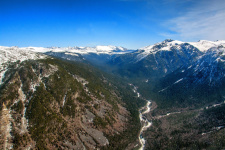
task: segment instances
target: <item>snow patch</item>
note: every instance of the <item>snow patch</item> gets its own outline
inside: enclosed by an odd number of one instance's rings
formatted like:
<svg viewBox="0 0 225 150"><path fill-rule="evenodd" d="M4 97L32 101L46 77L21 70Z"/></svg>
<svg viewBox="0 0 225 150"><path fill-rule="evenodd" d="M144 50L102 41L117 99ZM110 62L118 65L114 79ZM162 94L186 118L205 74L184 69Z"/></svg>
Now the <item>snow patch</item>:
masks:
<svg viewBox="0 0 225 150"><path fill-rule="evenodd" d="M2 81L4 77L5 73L7 70L5 67L1 67L1 64L0 67L0 85L4 82Z"/></svg>
<svg viewBox="0 0 225 150"><path fill-rule="evenodd" d="M167 87L157 92L162 92L168 89L170 86L167 86Z"/></svg>
<svg viewBox="0 0 225 150"><path fill-rule="evenodd" d="M63 106L64 106L66 99L67 94L66 93L63 99Z"/></svg>
<svg viewBox="0 0 225 150"><path fill-rule="evenodd" d="M68 55L77 56L78 58L79 55L75 53L68 53L68 52L64 54Z"/></svg>
<svg viewBox="0 0 225 150"><path fill-rule="evenodd" d="M182 78L178 80L173 84L176 84L183 80L183 78Z"/></svg>

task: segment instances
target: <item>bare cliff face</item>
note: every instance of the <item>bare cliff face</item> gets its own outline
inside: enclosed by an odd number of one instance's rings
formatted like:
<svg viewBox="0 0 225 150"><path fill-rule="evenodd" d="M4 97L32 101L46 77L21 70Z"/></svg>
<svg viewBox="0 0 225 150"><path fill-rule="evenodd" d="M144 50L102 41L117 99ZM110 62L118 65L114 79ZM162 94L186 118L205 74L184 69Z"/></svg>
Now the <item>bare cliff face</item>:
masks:
<svg viewBox="0 0 225 150"><path fill-rule="evenodd" d="M90 69L85 69L77 65L65 63L51 59L46 59L42 60L31 60L20 62L11 63L7 68L0 89L0 111L1 119L0 130L1 134L0 141L0 149L88 149L93 149L109 147L114 138L121 135L130 125L131 116L116 89L108 80L101 75L94 72Z"/></svg>

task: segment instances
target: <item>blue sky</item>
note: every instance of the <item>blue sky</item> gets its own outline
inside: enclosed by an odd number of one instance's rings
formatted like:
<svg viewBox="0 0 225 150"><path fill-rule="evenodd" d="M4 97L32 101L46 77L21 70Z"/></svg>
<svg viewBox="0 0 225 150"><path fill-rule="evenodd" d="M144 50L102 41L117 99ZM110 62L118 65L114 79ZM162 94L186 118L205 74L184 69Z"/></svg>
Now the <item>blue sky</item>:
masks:
<svg viewBox="0 0 225 150"><path fill-rule="evenodd" d="M225 0L166 0L0 0L0 45L5 46L18 46L22 47L29 46L43 46L41 47L56 46L64 47L71 46L85 46L108 45L123 46L131 49L135 49L156 43L168 38L185 41L196 41L201 39L210 40L225 40Z"/></svg>

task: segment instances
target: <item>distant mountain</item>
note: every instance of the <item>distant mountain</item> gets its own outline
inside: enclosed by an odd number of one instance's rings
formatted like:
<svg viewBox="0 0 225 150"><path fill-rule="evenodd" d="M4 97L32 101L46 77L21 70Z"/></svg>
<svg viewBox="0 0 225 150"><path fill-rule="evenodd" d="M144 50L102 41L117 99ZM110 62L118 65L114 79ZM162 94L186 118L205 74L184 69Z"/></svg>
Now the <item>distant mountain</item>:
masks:
<svg viewBox="0 0 225 150"><path fill-rule="evenodd" d="M50 47L46 48L42 47L23 47L22 49L30 50L34 52L38 52L42 53L49 52L63 52L79 54L83 55L92 53L99 54L123 54L128 52L130 51L123 47L111 46L105 46L87 47L78 47L74 46L76 47Z"/></svg>
<svg viewBox="0 0 225 150"><path fill-rule="evenodd" d="M79 61L84 62L87 60L93 64L98 66L102 66L103 65L114 57L118 55L120 55L132 52L135 50L129 50L123 47L119 46L120 47L114 46L97 46L95 47L51 47L47 48L39 47L26 47L22 49L24 49L35 52L44 53L48 55L53 56L59 58L65 59L73 61Z"/></svg>
<svg viewBox="0 0 225 150"><path fill-rule="evenodd" d="M197 60L199 56L203 55L205 52L205 50L216 46L225 45L225 41L221 41L213 42L209 41L189 42L182 42L168 39L162 42L142 48L135 52L122 55L118 55L118 56L114 58L109 62L111 65L120 66L122 65L125 69L119 70L119 73L127 76L131 75L135 77L139 77L138 76L147 78L148 77L154 77L152 76L161 77L165 75L172 72L182 66L191 64ZM126 72L122 71L126 69Z"/></svg>

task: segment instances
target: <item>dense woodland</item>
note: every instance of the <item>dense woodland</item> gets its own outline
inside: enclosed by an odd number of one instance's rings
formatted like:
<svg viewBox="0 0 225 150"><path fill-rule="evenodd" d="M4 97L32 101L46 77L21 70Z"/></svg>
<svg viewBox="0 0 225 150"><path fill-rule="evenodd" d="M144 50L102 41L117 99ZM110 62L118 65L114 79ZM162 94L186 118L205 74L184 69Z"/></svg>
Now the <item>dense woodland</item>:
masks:
<svg viewBox="0 0 225 150"><path fill-rule="evenodd" d="M48 149L54 148L61 149L61 141L71 138L76 131L71 131L71 125L86 109L95 114L96 116L93 121L94 128L99 130L106 131L115 123L115 116L117 111L119 111L118 104L123 106L129 111L129 118L123 131L117 135L113 135L109 132L104 132L104 135L109 139L109 145L100 148L105 149L125 149L131 142L136 142L139 132L140 126L138 109L145 104L145 101L137 97L132 91L131 87L125 82L123 80L102 72L87 64L82 64L78 62L71 62L55 59L44 59L46 60L31 61L26 61L21 64L18 62L11 66L4 79L5 83L1 88L1 110L4 102L9 110L11 108L14 113L13 117L17 123L15 124L20 124L20 120L25 106L26 108L25 118L29 120L28 132L22 135L18 133L17 126L13 127L14 142L12 141L15 149L19 149L29 143L36 142L35 147L38 149ZM94 113L100 108L97 104L93 105L89 105L95 100L102 99L112 106L112 110L108 112L104 118L98 116ZM41 82L35 87L35 91L33 93L29 88L32 82L37 81L39 77L48 72L52 66L57 66L57 70L48 77L43 77ZM19 98L18 89L22 84L22 90L29 102L26 104L20 100L19 102L14 104L14 101ZM72 75L80 76L86 80L81 82L89 81L87 85L83 85L76 80ZM74 102L74 94L78 92L79 96ZM66 95L65 105L64 103L62 107L62 98ZM80 109L78 112L78 105Z"/></svg>

